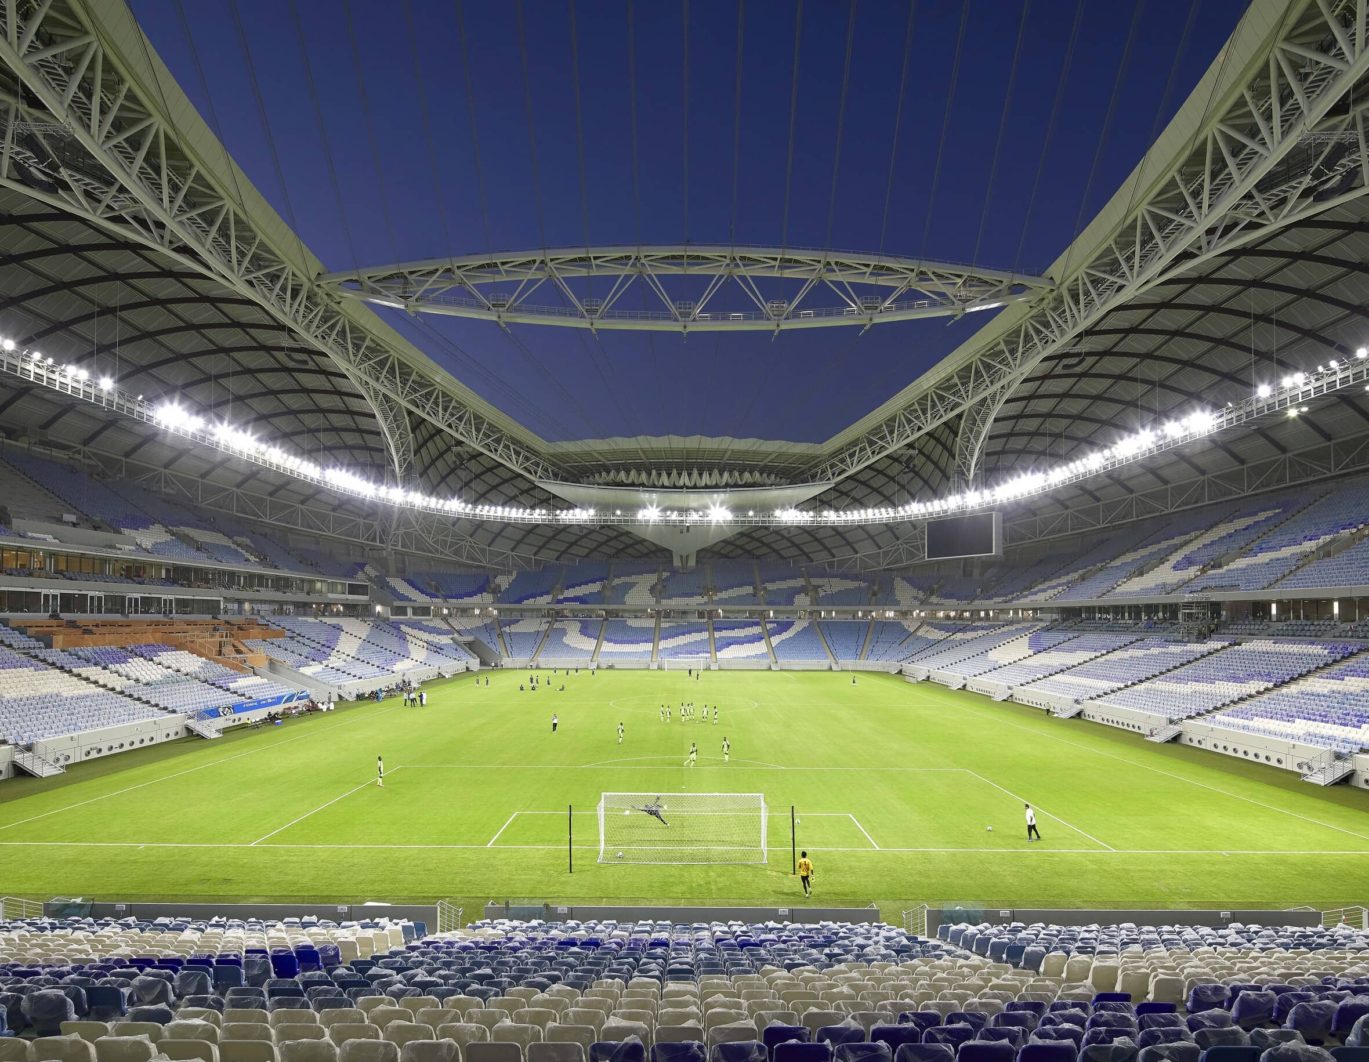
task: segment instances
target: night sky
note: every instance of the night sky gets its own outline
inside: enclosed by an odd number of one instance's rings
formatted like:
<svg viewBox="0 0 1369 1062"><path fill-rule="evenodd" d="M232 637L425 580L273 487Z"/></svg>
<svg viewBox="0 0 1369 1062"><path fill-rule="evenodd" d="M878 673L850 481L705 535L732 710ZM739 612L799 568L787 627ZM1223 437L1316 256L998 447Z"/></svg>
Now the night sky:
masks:
<svg viewBox="0 0 1369 1062"><path fill-rule="evenodd" d="M132 0L140 23L189 96L248 176L328 267L337 270L420 258L545 247L682 242L841 248L1041 272L1107 200L1189 93L1234 28L1246 5L1230 0L964 0L810 0L804 1L592 0ZM431 357L488 400L548 439L677 434L822 441L905 386L985 323L985 313L952 325L936 321L765 335L606 333L523 325L509 334L486 322L379 311Z"/></svg>

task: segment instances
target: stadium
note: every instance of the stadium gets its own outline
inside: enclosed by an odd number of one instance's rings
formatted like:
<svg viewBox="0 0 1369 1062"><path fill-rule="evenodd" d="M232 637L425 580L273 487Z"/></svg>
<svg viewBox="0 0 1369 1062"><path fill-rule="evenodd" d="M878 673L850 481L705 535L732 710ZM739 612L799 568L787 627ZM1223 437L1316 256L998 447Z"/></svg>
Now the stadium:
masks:
<svg viewBox="0 0 1369 1062"><path fill-rule="evenodd" d="M5 0L0 3L0 1062L1369 1062L1369 7L1365 0L669 1L365 2L361 0Z"/></svg>

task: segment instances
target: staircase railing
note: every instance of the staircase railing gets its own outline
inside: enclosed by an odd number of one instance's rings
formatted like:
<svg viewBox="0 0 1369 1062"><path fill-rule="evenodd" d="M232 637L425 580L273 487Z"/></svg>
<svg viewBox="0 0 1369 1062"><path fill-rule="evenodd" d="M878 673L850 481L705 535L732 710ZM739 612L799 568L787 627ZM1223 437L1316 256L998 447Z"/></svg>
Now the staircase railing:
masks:
<svg viewBox="0 0 1369 1062"><path fill-rule="evenodd" d="M927 935L927 918L929 907L925 903L916 905L902 912L903 927L906 933L923 938Z"/></svg>
<svg viewBox="0 0 1369 1062"><path fill-rule="evenodd" d="M1343 924L1356 929L1364 929L1369 928L1369 908L1362 906L1351 906L1321 911L1323 928L1329 928Z"/></svg>
<svg viewBox="0 0 1369 1062"><path fill-rule="evenodd" d="M456 932L464 928L463 908L454 904L447 900L440 900L436 902L437 920L437 932L442 933Z"/></svg>
<svg viewBox="0 0 1369 1062"><path fill-rule="evenodd" d="M41 902L10 896L0 896L0 920L23 919L29 919L42 917L44 913L43 905Z"/></svg>

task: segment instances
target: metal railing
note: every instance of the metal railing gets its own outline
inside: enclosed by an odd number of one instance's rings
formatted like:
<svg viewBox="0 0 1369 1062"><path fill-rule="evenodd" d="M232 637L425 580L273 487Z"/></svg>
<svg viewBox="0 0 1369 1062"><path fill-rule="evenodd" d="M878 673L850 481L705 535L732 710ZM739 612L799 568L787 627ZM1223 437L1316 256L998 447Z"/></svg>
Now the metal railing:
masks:
<svg viewBox="0 0 1369 1062"><path fill-rule="evenodd" d="M437 922L437 932L442 933L454 932L464 929L463 908L445 900L440 900L436 902Z"/></svg>
<svg viewBox="0 0 1369 1062"><path fill-rule="evenodd" d="M1356 929L1364 929L1369 928L1369 908L1362 906L1350 906L1321 911L1323 927L1328 928L1343 924Z"/></svg>
<svg viewBox="0 0 1369 1062"><path fill-rule="evenodd" d="M927 924L928 904L919 904L902 912L902 921L905 932L918 937L925 937L927 933Z"/></svg>
<svg viewBox="0 0 1369 1062"><path fill-rule="evenodd" d="M10 896L2 896L0 900L0 920L7 919L27 919L43 917L44 911L42 902Z"/></svg>

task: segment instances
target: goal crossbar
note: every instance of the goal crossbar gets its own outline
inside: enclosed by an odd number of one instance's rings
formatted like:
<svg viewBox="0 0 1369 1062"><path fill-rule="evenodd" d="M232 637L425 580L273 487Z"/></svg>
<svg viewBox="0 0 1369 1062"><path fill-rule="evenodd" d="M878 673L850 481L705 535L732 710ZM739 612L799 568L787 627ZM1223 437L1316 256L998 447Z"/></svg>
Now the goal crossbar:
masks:
<svg viewBox="0 0 1369 1062"><path fill-rule="evenodd" d="M667 864L758 864L767 862L767 808L763 793L700 793L604 792L597 806L600 862Z"/></svg>

